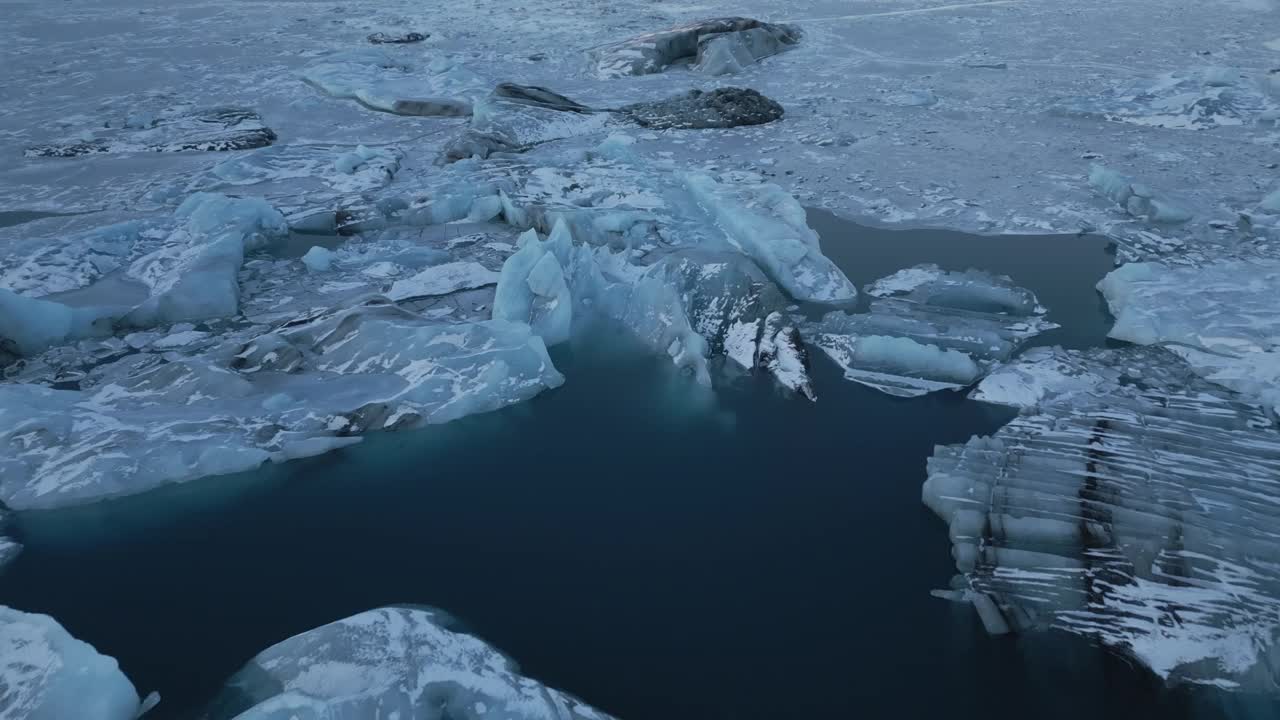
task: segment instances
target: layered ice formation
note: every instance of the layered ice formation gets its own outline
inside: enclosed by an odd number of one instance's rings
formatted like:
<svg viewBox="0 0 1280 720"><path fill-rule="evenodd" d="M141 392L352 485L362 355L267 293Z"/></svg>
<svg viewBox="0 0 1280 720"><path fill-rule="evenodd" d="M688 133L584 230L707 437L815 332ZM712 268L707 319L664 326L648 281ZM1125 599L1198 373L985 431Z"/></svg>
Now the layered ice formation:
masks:
<svg viewBox="0 0 1280 720"><path fill-rule="evenodd" d="M713 75L732 73L791 47L799 42L801 31L795 26L767 23L748 18L728 17L705 20L659 32L639 36L593 49L590 54L598 74L606 78L658 73L673 65L690 64L695 70Z"/></svg>
<svg viewBox="0 0 1280 720"><path fill-rule="evenodd" d="M1034 407L990 437L936 449L928 465L923 501L948 524L959 574L946 596L972 603L988 629L995 633L1053 628L1083 635L1130 655L1169 682L1199 683L1249 692L1273 693L1280 679L1275 669L1280 658L1280 547L1280 441L1273 415L1198 379L1176 356L1157 348L1130 348L1118 350L1041 350L997 372L979 387L979 398Z"/></svg>
<svg viewBox="0 0 1280 720"><path fill-rule="evenodd" d="M0 605L0 720L134 720L145 709L133 685L122 672L114 659L100 654L90 645L73 637L54 620L46 615L26 613ZM154 705L158 698L152 695L146 706Z"/></svg>
<svg viewBox="0 0 1280 720"><path fill-rule="evenodd" d="M1116 319L1110 337L1143 345L1161 344L1186 360L1201 376L1274 409L1280 409L1280 315L1277 311L1277 299L1280 295L1280 262L1268 255L1226 255L1206 263L1188 264L1149 262L1126 264L1107 275L1098 286Z"/></svg>
<svg viewBox="0 0 1280 720"><path fill-rule="evenodd" d="M397 718L401 720L480 720L490 718L509 720L610 720L607 715L566 694L520 674L514 663L482 640L451 628L452 622L441 612L419 607L386 607L366 612L296 635L261 652L230 680L203 717L207 720L327 720L341 718Z"/></svg>
<svg viewBox="0 0 1280 720"><path fill-rule="evenodd" d="M301 74L304 80L321 91L336 98L354 100L371 109L401 115L424 116L466 116L471 114L473 101L483 95L492 87L492 83L452 58L441 55L432 58L421 66L398 60L389 53L374 48L336 53L305 69Z"/></svg>
<svg viewBox="0 0 1280 720"><path fill-rule="evenodd" d="M934 265L922 265L897 272L868 286L865 291L874 298L867 313L829 312L821 321L807 324L803 335L843 369L846 378L896 396L911 397L946 389L957 389L971 385L996 366L1008 360L1023 342L1055 326L1042 318L1045 312L1031 291L1015 286L1011 279L979 271L947 272Z"/></svg>
<svg viewBox="0 0 1280 720"><path fill-rule="evenodd" d="M170 110L157 113L137 112L123 119L107 122L104 127L78 139L28 148L25 152L28 157L45 157L68 158L92 154L146 152L227 151L261 148L272 144L276 139L276 133L266 126L257 112L244 108L220 107L216 108Z"/></svg>

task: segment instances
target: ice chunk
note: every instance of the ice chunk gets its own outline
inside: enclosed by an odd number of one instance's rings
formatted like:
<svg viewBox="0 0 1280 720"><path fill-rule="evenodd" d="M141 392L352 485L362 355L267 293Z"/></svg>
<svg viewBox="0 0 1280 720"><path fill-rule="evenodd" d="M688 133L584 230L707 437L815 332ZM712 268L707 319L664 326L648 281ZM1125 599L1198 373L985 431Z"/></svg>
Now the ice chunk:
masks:
<svg viewBox="0 0 1280 720"><path fill-rule="evenodd" d="M142 708L137 692L114 659L100 654L90 645L73 637L51 617L0 606L0 713L0 720L134 720Z"/></svg>
<svg viewBox="0 0 1280 720"><path fill-rule="evenodd" d="M24 297L0 288L0 353L4 352L7 347L12 354L19 356L33 355L49 347L96 335L110 335L110 319L102 317L91 309L73 308L63 304L46 300Z"/></svg>
<svg viewBox="0 0 1280 720"><path fill-rule="evenodd" d="M1109 337L1139 344L1162 344L1188 361L1204 378L1242 393L1273 408L1280 408L1280 316L1276 311L1276 298L1280 296L1280 260L1265 256L1225 256L1202 265L1175 265L1158 262L1128 263L1110 273L1097 285L1116 319Z"/></svg>
<svg viewBox="0 0 1280 720"><path fill-rule="evenodd" d="M337 98L352 99L371 109L405 115L467 116L471 113L472 101L485 93L490 85L485 79L454 60L444 57L437 57L422 67L399 62L381 50L366 49L336 53L305 69L301 74L304 80L323 92Z"/></svg>
<svg viewBox="0 0 1280 720"><path fill-rule="evenodd" d="M552 241L543 242L538 239L536 231L531 230L521 237L519 250L508 258L499 277L493 308L493 318L527 323L551 346L567 341L570 337L573 314L573 300L560 262L550 248Z"/></svg>
<svg viewBox="0 0 1280 720"><path fill-rule="evenodd" d="M1017 286L1008 278L979 271L947 272L934 265L923 265L899 271L868 286L865 291L874 298L867 313L832 312L804 329L805 337L843 368L846 378L894 395L909 397L945 389L957 389L972 384L1000 363L1008 360L1023 342L1045 330L1057 327L1041 317L1046 312L1032 292Z"/></svg>
<svg viewBox="0 0 1280 720"><path fill-rule="evenodd" d="M840 270L821 253L817 234L807 226L803 207L791 196L776 186L768 184L722 184L706 174L684 173L679 176L690 195L723 231L732 245L757 262L775 282L797 300L834 303L847 302L856 298L857 291Z"/></svg>
<svg viewBox="0 0 1280 720"><path fill-rule="evenodd" d="M207 720L272 720L393 717L402 720L428 720L447 717L456 720L610 720L608 716L570 696L520 674L514 663L482 640L456 630L442 612L420 607L386 607L364 612L297 635L262 651L231 679L206 713Z"/></svg>
<svg viewBox="0 0 1280 720"><path fill-rule="evenodd" d="M28 157L73 157L91 154L139 152L220 151L242 150L269 146L276 140L276 134L264 124L257 112L243 108L222 107L192 110L172 110L153 116L135 115L123 120L108 121L103 129L95 131L91 139L79 139L29 148L25 152Z"/></svg>
<svg viewBox="0 0 1280 720"><path fill-rule="evenodd" d="M1137 183L1115 171L1096 164L1091 167L1088 183L1098 192L1114 202L1130 215L1153 223L1174 225L1185 223L1192 219L1193 214L1160 195L1147 186Z"/></svg>
<svg viewBox="0 0 1280 720"><path fill-rule="evenodd" d="M812 401L817 399L808 376L808 359L807 352L799 333L794 324L787 321L780 312L774 312L765 319L760 338L756 363L770 373L781 385L789 390L800 393Z"/></svg>
<svg viewBox="0 0 1280 720"><path fill-rule="evenodd" d="M616 119L611 112L593 109L544 88L504 83L497 86L491 94L476 103L468 128L446 148L444 158L447 162L473 157L487 158L494 152L523 152L536 145L554 140L602 132L614 125L626 125L625 121Z"/></svg>
<svg viewBox="0 0 1280 720"><path fill-rule="evenodd" d="M386 296L394 300L416 297L443 295L463 290L493 285L499 282L500 274L489 270L478 263L460 261L430 267L409 278L395 281Z"/></svg>
<svg viewBox="0 0 1280 720"><path fill-rule="evenodd" d="M175 217L182 223L166 238L161 247L132 263L126 272L129 277L146 285L150 296L124 319L130 324L145 328L157 324L232 316L238 311L239 301L238 275L246 252L287 234L288 228L283 216L264 200L257 198L232 198L215 194L199 193L187 199L175 212Z"/></svg>
<svg viewBox="0 0 1280 720"><path fill-rule="evenodd" d="M252 469L269 460L284 460L340 447L362 433L418 427L506 407L564 382L547 355L545 345L527 326L501 321L441 324L376 297L347 307L296 318L275 331L250 337L206 355L184 356L168 351L128 353L92 367L80 390L56 390L27 383L0 383L0 502L15 509L60 507L142 492L163 484Z"/></svg>
<svg viewBox="0 0 1280 720"><path fill-rule="evenodd" d="M692 63L695 69L715 75L738 71L743 67L790 48L799 42L801 32L796 26L766 23L748 18L731 17L706 20L660 32L644 35L595 48L590 53L598 74L605 78L657 73L676 63Z"/></svg>
<svg viewBox="0 0 1280 720"><path fill-rule="evenodd" d="M1280 214L1280 189L1268 193L1263 197L1259 204L1259 208L1266 212L1276 214Z"/></svg>
<svg viewBox="0 0 1280 720"><path fill-rule="evenodd" d="M1275 571L1280 551L1280 435L1270 414L1194 377L1187 365L1163 349L1130 347L1116 350L1043 350L1016 365L1036 381L1022 393L995 392L996 397L1036 405L991 437L935 449L922 498L949 526L961 596L973 600L987 626L996 632L1054 629L1077 633L1132 656L1170 682L1202 683L1228 689L1273 693L1280 642L1280 577Z"/></svg>
<svg viewBox="0 0 1280 720"><path fill-rule="evenodd" d="M331 270L334 257L334 253L330 250L320 246L313 246L302 256L301 260L310 272L326 272Z"/></svg>

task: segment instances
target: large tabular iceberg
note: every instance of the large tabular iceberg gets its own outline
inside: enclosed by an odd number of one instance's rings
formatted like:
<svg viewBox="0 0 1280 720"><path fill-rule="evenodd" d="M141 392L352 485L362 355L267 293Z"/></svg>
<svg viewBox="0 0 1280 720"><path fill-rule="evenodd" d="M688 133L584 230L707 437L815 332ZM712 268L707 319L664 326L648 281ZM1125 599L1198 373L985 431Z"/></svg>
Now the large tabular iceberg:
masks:
<svg viewBox="0 0 1280 720"><path fill-rule="evenodd" d="M959 576L947 596L972 602L988 629L994 632L1055 628L1084 635L1132 655L1167 681L1201 683L1253 692L1275 692L1280 646L1280 435L1269 413L1200 380L1176 356L1154 347L1087 351L1041 350L997 372L979 388L979 398L1032 407L993 436L934 450L922 498L948 525Z"/></svg>
<svg viewBox="0 0 1280 720"><path fill-rule="evenodd" d="M206 713L205 720L488 720L609 720L609 716L568 695L520 674L513 662L476 637L451 629L448 618L438 611L415 607L386 607L359 614L294 636L261 652L233 677Z"/></svg>
<svg viewBox="0 0 1280 720"><path fill-rule="evenodd" d="M90 645L73 637L54 620L46 615L26 613L0 605L0 720L134 720L144 708L133 685L122 672L114 659L100 654ZM154 696L147 701L149 706L159 699Z"/></svg>

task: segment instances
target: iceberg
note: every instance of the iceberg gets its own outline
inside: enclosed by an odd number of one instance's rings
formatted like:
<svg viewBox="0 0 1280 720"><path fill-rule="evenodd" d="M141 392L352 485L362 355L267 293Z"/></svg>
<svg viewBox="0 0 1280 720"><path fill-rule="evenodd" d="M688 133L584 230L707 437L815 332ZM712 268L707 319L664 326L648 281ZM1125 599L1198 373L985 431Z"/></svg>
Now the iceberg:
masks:
<svg viewBox="0 0 1280 720"><path fill-rule="evenodd" d="M1134 658L1170 683L1194 683L1253 693L1274 693L1280 649L1280 472L1280 439L1274 417L1257 405L1198 379L1180 359L1161 348L1127 348L1111 350L1038 350L992 376L993 386L979 388L983 396L1030 408L991 437L934 449L922 499L949 527L958 574L945 597L972 603L988 630L999 634L1052 628L1082 635ZM1020 387L1015 378L1032 379Z"/></svg>
<svg viewBox="0 0 1280 720"><path fill-rule="evenodd" d="M842 368L848 379L899 397L913 397L940 390L959 389L970 385L1010 358L1027 339L1056 326L1043 318L1045 311L1032 292L1013 284L1012 279L979 271L947 272L932 264L906 269L872 283L865 290L873 299L866 313L829 312L818 322L807 323L802 334Z"/></svg>
<svg viewBox="0 0 1280 720"><path fill-rule="evenodd" d="M730 184L717 182L712 176L699 173L679 173L678 177L686 190L723 232L731 245L752 259L796 300L823 303L845 303L856 299L857 291L835 264L822 254L817 234L807 224L803 207L790 195L775 185L742 183Z"/></svg>
<svg viewBox="0 0 1280 720"><path fill-rule="evenodd" d="M73 637L51 617L0 606L0 689L0 720L134 720L146 709L158 702L158 697L153 695L144 706L132 684L122 672L114 659L100 654L90 645Z"/></svg>
<svg viewBox="0 0 1280 720"><path fill-rule="evenodd" d="M1182 265L1167 261L1128 263L1111 272L1097 285L1116 320L1109 337L1142 345L1160 344L1186 360L1199 374L1210 381L1236 391L1273 409L1280 408L1280 318L1276 311L1280 282L1280 260L1264 255L1223 253L1219 258L1203 263Z"/></svg>
<svg viewBox="0 0 1280 720"><path fill-rule="evenodd" d="M392 606L370 610L293 636L260 653L229 680L204 715L205 720L336 720L340 718L397 718L401 720L481 720L488 717L509 720L607 720L611 718L577 699L520 674L514 663L484 641L453 628L454 623L442 612L428 608Z"/></svg>
<svg viewBox="0 0 1280 720"><path fill-rule="evenodd" d="M471 115L473 101L483 95L491 85L487 80L451 58L444 56L437 56L421 67L398 61L384 51L372 49L339 52L326 57L302 71L303 80L323 92L338 99L352 99L371 109L400 115L457 117Z"/></svg>
<svg viewBox="0 0 1280 720"><path fill-rule="evenodd" d="M730 17L706 20L597 47L590 52L597 73L602 79L658 73L675 64L690 63L695 70L712 75L720 75L739 71L744 67L791 48L799 42L801 34L799 28L789 25L767 23L748 18Z"/></svg>

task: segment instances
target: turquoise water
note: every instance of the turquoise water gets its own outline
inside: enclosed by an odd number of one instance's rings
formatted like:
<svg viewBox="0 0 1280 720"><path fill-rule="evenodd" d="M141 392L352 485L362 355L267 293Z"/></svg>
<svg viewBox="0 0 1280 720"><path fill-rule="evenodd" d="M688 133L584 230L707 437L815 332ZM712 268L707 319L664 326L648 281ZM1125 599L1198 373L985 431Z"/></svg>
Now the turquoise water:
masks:
<svg viewBox="0 0 1280 720"><path fill-rule="evenodd" d="M843 381L836 367L814 357L817 403L782 395L764 378L740 378L710 398L607 327L553 353L568 384L518 407L418 432L374 436L344 451L240 476L213 479L88 508L18 518L26 551L0 580L0 603L55 615L73 633L116 657L141 690L162 692L155 718L189 718L228 676L257 651L290 635L381 604L418 603L442 607L519 661L525 672L623 718L1072 718L1217 718L1214 695L1163 690L1151 676L1077 638L1049 634L1019 638L987 637L970 610L929 596L953 574L945 528L919 502L927 457L935 445L995 431L1011 414L946 392L904 401ZM954 249L956 262L972 257L1033 287L1064 325L1059 342L1100 342L1106 326L1091 285L1110 265L1103 240L1054 238L1073 247L992 241L999 258ZM948 242L982 243L982 238L900 234L818 222L826 248L859 284L919 261L952 264Z"/></svg>

